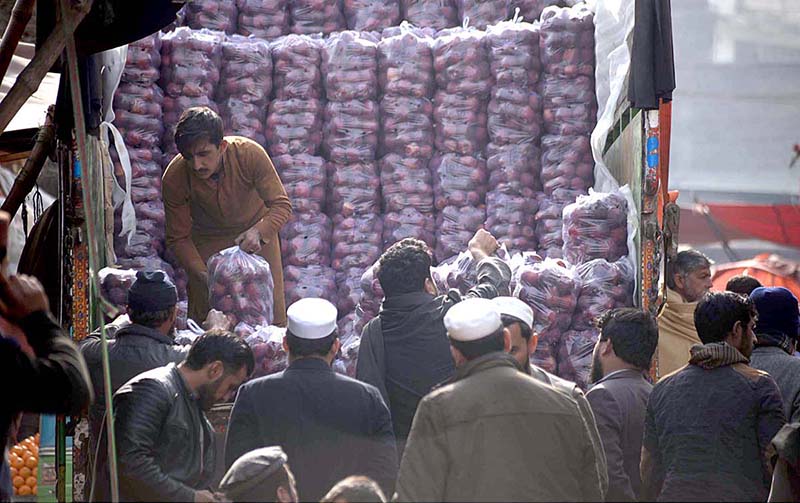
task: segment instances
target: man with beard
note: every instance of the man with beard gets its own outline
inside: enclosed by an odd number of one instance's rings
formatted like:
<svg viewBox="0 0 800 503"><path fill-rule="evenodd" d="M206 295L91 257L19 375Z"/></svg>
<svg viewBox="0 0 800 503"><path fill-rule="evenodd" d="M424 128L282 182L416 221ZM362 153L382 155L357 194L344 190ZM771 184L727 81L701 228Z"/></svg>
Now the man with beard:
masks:
<svg viewBox="0 0 800 503"><path fill-rule="evenodd" d="M509 332L511 344L509 354L515 358L526 374L546 384L550 385L558 391L575 400L590 436L595 454L598 475L604 496L608 488L608 475L605 454L593 413L589 404L582 390L574 383L561 378L546 371L531 363L530 358L535 351L538 344L538 336L533 330L534 314L531 308L526 303L515 297L501 296L492 300L501 316L502 323Z"/></svg>
<svg viewBox="0 0 800 503"><path fill-rule="evenodd" d="M202 502L217 501L222 497L210 491L216 463L213 430L205 414L215 404L230 396L252 372L255 364L253 353L245 342L230 332L219 330L212 330L199 337L192 346L185 360L178 365L172 364L143 373L124 384L114 396L116 441L120 492L120 501L189 501Z"/></svg>
<svg viewBox="0 0 800 503"><path fill-rule="evenodd" d="M607 460L609 484L606 501L639 501L641 493L640 462L645 413L652 386L644 377L650 366L658 339L658 333L656 323L652 316L643 310L631 308L609 310L598 322L600 334L594 349L591 373L591 380L594 384L586 395L593 410Z"/></svg>
<svg viewBox="0 0 800 503"><path fill-rule="evenodd" d="M668 261L666 278L667 288L667 298L658 317L659 333L657 360L657 377L660 378L684 366L689 359L689 351L692 346L700 343L694 324L694 312L698 302L710 289L712 285L710 268L712 264L711 260L699 251L693 250L687 250L679 252L675 259Z"/></svg>
<svg viewBox="0 0 800 503"><path fill-rule="evenodd" d="M678 371L661 379L653 388L647 407L641 461L642 501L766 501L770 490L771 470L767 452L772 439L785 423L780 392L774 380L765 372L752 368L748 364L756 340L753 329L757 313L751 300L732 292L708 293L698 304L694 316L696 329L702 343L692 347L689 363Z"/></svg>

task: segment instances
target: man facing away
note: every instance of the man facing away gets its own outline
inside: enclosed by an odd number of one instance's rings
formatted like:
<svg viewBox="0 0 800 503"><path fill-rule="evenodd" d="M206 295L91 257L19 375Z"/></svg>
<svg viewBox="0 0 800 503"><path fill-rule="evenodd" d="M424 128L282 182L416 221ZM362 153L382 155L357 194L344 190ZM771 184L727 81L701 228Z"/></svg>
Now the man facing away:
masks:
<svg viewBox="0 0 800 503"><path fill-rule="evenodd" d="M220 491L233 503L256 501L283 503L296 503L298 499L295 478L288 464L288 457L279 446L271 446L253 450L239 457L228 470L219 485Z"/></svg>
<svg viewBox="0 0 800 503"><path fill-rule="evenodd" d="M549 373L530 362L530 357L535 352L538 341L538 335L533 331L534 315L533 310L526 303L515 297L501 296L493 299L494 304L501 316L502 323L509 333L511 346L509 352L517 361L525 373L542 382L549 385L575 400L577 404L582 417L590 434L597 463L597 471L601 482L602 494L605 495L608 489L608 474L606 458L592 409L583 392L576 384Z"/></svg>
<svg viewBox="0 0 800 503"><path fill-rule="evenodd" d="M118 460L120 499L124 501L184 501L205 502L218 501L221 497L210 490L216 457L212 427L205 414L214 405L230 396L252 372L255 364L253 353L245 342L230 332L213 329L199 337L192 346L185 360L178 365L172 364L140 374L121 387L114 397L116 443Z"/></svg>
<svg viewBox="0 0 800 503"><path fill-rule="evenodd" d="M642 499L646 501L766 501L770 487L771 471L767 456L767 446L785 422L780 393L774 380L766 373L747 365L755 342L753 330L756 313L751 300L732 292L708 293L699 303L694 315L696 329L702 343L691 348L691 359L685 367L661 379L654 387L648 403L642 449L641 471L643 491Z"/></svg>
<svg viewBox="0 0 800 503"><path fill-rule="evenodd" d="M377 275L385 296L379 314L364 327L357 363L356 378L379 389L392 414L394 431L401 455L419 401L437 384L452 376L454 368L443 320L448 310L461 300L461 295L455 290L439 295L431 276L431 253L427 245L419 240L407 238L391 246L379 259ZM481 228L467 245L477 265L477 285L465 296L490 298L507 293L511 272L507 264L496 258L490 257L498 248L496 238Z"/></svg>
<svg viewBox="0 0 800 503"><path fill-rule="evenodd" d="M757 279L746 275L737 275L728 280L725 290L749 297L753 290L763 286Z"/></svg>
<svg viewBox="0 0 800 503"><path fill-rule="evenodd" d="M800 317L797 298L788 289L781 287L762 287L754 290L749 296L759 315L754 329L757 340L751 359L751 366L768 373L776 382L780 390L784 405L784 412L788 422L792 423L800 421L800 359L793 356L797 345L797 339L800 334Z"/></svg>
<svg viewBox="0 0 800 503"><path fill-rule="evenodd" d="M507 353L510 347L510 338L501 321L500 315L490 300L477 298L462 301L449 310L444 319L457 371L450 381L427 395L419 404L403 458L397 483L396 501L600 501L602 497L590 436L574 400L522 372L515 359Z"/></svg>
<svg viewBox="0 0 800 503"><path fill-rule="evenodd" d="M596 419L607 461L609 482L607 501L639 501L641 494L640 461L646 409L652 386L643 376L649 369L657 345L658 335L656 323L651 315L639 309L622 308L609 311L598 322L600 334L594 349L591 373L592 386L586 395Z"/></svg>
<svg viewBox="0 0 800 503"><path fill-rule="evenodd" d="M689 359L689 352L692 346L700 343L694 324L694 313L697 303L712 286L710 268L712 264L711 260L700 252L695 250L686 250L678 253L674 260L668 261L666 277L667 289L667 298L658 317L659 337L657 352L657 378L661 378L684 366Z"/></svg>
<svg viewBox="0 0 800 503"><path fill-rule="evenodd" d="M242 387L236 399L230 419L226 444L226 465L230 466L243 453L262 446L280 445L288 455L297 478L299 496L304 501L319 501L334 484L343 478L355 474L367 475L379 482L387 491L392 489L397 471L396 449L389 411L376 388L334 372L330 365L341 347L336 326L337 310L329 301L317 298L306 298L296 302L287 310L288 324L283 344L289 359L289 366L285 371L253 380Z"/></svg>

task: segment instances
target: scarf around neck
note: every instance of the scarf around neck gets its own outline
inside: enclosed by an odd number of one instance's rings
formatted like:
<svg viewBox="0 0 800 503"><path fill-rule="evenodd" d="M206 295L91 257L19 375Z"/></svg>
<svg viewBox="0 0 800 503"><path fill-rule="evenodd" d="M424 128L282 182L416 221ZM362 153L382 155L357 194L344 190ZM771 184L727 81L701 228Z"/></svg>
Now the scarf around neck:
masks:
<svg viewBox="0 0 800 503"><path fill-rule="evenodd" d="M788 354L792 354L791 350L791 346L793 339L780 332L769 331L771 332L762 332L756 334L757 340L756 347L778 347Z"/></svg>
<svg viewBox="0 0 800 503"><path fill-rule="evenodd" d="M691 357L689 363L700 367L707 370L729 366L738 363L749 363L749 359L742 354L739 350L725 342L717 342L719 343L701 344L694 345L690 350Z"/></svg>

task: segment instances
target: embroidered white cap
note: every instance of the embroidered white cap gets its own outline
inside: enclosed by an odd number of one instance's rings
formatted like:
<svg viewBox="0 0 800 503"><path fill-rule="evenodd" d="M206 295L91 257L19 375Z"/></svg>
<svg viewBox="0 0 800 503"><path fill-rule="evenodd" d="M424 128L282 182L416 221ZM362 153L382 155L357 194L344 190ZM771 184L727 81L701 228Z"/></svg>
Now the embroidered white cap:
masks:
<svg viewBox="0 0 800 503"><path fill-rule="evenodd" d="M311 340L322 339L333 333L336 328L337 310L335 306L327 300L319 298L303 298L292 304L287 311L287 330L299 338Z"/></svg>
<svg viewBox="0 0 800 503"><path fill-rule="evenodd" d="M504 296L493 298L492 301L502 317L504 315L513 317L519 320L526 325L531 331L533 328L534 314L530 306L516 297Z"/></svg>
<svg viewBox="0 0 800 503"><path fill-rule="evenodd" d="M474 298L461 301L451 308L444 317L444 324L449 337L455 341L468 342L477 340L490 335L502 328L501 317L495 305L491 300L479 298Z"/></svg>

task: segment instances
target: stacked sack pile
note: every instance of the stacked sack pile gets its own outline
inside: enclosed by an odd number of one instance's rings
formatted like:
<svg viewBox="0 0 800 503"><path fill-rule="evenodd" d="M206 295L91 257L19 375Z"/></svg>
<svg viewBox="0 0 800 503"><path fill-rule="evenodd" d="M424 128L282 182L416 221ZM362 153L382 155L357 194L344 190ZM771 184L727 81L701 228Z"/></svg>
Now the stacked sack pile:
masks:
<svg viewBox="0 0 800 503"><path fill-rule="evenodd" d="M536 193L540 191L540 152L538 147L541 130L541 99L536 90L540 68L538 26L515 21L503 22L489 28L486 39L489 50L490 64L495 83L488 107L488 129L490 142L486 149L489 176L486 203L487 216L486 228L513 250L536 250L535 225L534 219L537 209Z"/></svg>
<svg viewBox="0 0 800 503"><path fill-rule="evenodd" d="M238 19L237 28L238 33L247 36L252 36L267 40L271 40L288 34L290 22L288 6L288 0L237 0Z"/></svg>
<svg viewBox="0 0 800 503"><path fill-rule="evenodd" d="M437 234L436 255L440 260L454 255L463 250L476 229L483 225L486 217L485 198L487 181L486 162L482 154L487 143L487 101L493 82L484 32L470 28L456 28L440 33L432 46L437 89L434 99L435 144L438 151L430 163L434 181L435 205L438 211L436 228Z"/></svg>
<svg viewBox="0 0 800 503"><path fill-rule="evenodd" d="M281 231L281 240L287 305L306 297L322 297L334 302L337 290L331 263L331 243L332 223L326 212L327 171L325 159L319 155L322 142L322 118L324 107L322 85L320 40L308 36L292 34L277 40L272 44L274 80L274 98L269 107L266 132L269 152L293 206L293 216Z"/></svg>
<svg viewBox="0 0 800 503"><path fill-rule="evenodd" d="M363 271L377 259L382 250L382 227L380 189L380 178L377 165L379 123L377 45L371 38L353 30L331 35L324 43L322 65L327 100L324 130L324 151L328 161L329 187L328 209L334 225L332 237L332 264L336 274L338 293L336 301L340 316L353 312L360 293L358 289Z"/></svg>
<svg viewBox="0 0 800 503"><path fill-rule="evenodd" d="M550 257L560 257L563 244L556 230L561 228L559 218L552 218L560 214L560 209L574 201L573 196L587 191L594 184L593 169L594 165L589 138L596 122L597 107L594 90L594 33L593 14L583 3L571 8L546 7L541 16L540 50L543 73L540 90L543 100L544 135L541 140L542 152L541 181L545 193L540 205L544 211L538 218L537 232L540 254Z"/></svg>

